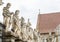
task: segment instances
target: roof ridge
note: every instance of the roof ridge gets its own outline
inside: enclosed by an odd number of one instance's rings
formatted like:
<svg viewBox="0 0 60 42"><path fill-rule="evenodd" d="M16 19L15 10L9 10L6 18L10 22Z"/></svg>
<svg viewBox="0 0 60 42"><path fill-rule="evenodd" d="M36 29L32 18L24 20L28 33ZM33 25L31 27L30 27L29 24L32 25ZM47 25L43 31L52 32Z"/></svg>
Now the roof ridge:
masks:
<svg viewBox="0 0 60 42"><path fill-rule="evenodd" d="M42 13L38 15L45 15L56 14L60 14L60 12L53 12L49 13Z"/></svg>

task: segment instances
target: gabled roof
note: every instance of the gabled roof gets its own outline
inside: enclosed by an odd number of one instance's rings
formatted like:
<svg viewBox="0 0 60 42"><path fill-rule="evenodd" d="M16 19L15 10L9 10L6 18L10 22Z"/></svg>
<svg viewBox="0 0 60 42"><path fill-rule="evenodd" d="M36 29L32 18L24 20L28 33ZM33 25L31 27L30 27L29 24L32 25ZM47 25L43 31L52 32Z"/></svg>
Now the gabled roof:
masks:
<svg viewBox="0 0 60 42"><path fill-rule="evenodd" d="M51 32L56 32L54 30L56 29L56 25L57 27L60 23L60 12L55 12L57 13L52 13L40 14L38 15L37 26L37 27L41 34L42 33L46 33Z"/></svg>

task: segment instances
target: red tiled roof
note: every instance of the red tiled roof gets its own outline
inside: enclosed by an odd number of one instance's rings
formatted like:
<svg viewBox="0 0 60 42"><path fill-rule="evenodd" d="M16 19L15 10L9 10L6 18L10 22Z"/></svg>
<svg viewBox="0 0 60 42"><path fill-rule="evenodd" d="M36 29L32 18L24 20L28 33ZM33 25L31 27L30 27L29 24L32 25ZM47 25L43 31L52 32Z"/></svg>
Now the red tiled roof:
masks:
<svg viewBox="0 0 60 42"><path fill-rule="evenodd" d="M37 28L39 29L40 33L43 33L54 32L54 30L60 23L60 12L55 12L57 13L53 13L41 14L38 15Z"/></svg>

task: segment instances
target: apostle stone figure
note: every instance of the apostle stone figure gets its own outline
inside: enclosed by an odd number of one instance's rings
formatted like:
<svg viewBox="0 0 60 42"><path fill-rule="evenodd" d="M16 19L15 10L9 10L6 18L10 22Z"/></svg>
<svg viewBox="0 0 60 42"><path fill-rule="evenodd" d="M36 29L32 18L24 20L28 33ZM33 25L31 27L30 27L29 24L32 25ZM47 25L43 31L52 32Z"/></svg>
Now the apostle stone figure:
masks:
<svg viewBox="0 0 60 42"><path fill-rule="evenodd" d="M22 16L21 18L21 28L24 28L25 22L24 18Z"/></svg>
<svg viewBox="0 0 60 42"><path fill-rule="evenodd" d="M7 3L6 7L3 8L3 17L4 15L3 21L4 19L4 24L6 24L7 17L11 16L10 15L9 9L11 5L10 3Z"/></svg>
<svg viewBox="0 0 60 42"><path fill-rule="evenodd" d="M13 19L14 13L13 12L9 13L11 14L10 19L9 28L10 32L13 27Z"/></svg>
<svg viewBox="0 0 60 42"><path fill-rule="evenodd" d="M9 9L11 5L10 3L7 3L6 7L3 8L3 24L6 25L6 30L9 28L10 18L11 15Z"/></svg>
<svg viewBox="0 0 60 42"><path fill-rule="evenodd" d="M38 33L37 29L34 29L33 36L34 34L34 42L37 42L38 40Z"/></svg>
<svg viewBox="0 0 60 42"><path fill-rule="evenodd" d="M27 27L30 27L31 25L30 21L29 20L28 18Z"/></svg>
<svg viewBox="0 0 60 42"><path fill-rule="evenodd" d="M19 17L18 19L19 10L16 10L14 15L13 18L13 29L15 33L19 27L18 25L19 23Z"/></svg>

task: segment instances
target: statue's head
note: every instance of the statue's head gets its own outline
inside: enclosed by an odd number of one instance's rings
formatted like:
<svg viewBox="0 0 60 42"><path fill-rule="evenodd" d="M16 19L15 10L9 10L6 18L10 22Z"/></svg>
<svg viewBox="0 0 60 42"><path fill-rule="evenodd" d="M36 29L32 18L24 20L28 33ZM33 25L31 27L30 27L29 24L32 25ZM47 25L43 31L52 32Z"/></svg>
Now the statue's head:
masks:
<svg viewBox="0 0 60 42"><path fill-rule="evenodd" d="M23 16L22 18L21 16L21 20L24 20Z"/></svg>
<svg viewBox="0 0 60 42"><path fill-rule="evenodd" d="M9 3L8 2L6 7L9 8L10 8L11 4Z"/></svg>
<svg viewBox="0 0 60 42"><path fill-rule="evenodd" d="M20 11L18 10L16 10L15 13L15 15L18 15Z"/></svg>

